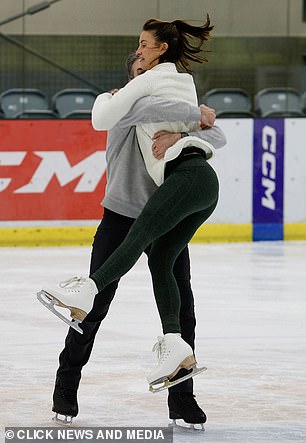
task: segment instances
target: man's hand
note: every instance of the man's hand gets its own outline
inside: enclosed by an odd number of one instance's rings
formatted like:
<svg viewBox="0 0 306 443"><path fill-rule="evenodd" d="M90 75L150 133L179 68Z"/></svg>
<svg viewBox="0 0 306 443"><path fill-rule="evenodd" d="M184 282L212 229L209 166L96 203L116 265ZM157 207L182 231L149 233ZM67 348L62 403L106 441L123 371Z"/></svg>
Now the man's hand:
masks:
<svg viewBox="0 0 306 443"><path fill-rule="evenodd" d="M156 132L152 138L153 140L152 151L155 158L159 160L163 158L167 149L176 143L181 137L181 133L173 133L166 131L163 130Z"/></svg>
<svg viewBox="0 0 306 443"><path fill-rule="evenodd" d="M200 105L201 116L201 120L200 125L201 129L204 129L211 128L214 124L216 118L216 114L214 109L207 106L203 104Z"/></svg>

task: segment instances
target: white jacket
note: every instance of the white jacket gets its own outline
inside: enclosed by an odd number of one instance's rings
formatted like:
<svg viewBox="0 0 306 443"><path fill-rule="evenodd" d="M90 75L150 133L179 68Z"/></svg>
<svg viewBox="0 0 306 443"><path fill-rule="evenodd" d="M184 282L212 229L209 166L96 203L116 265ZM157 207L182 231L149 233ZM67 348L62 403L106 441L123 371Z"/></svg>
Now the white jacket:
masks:
<svg viewBox="0 0 306 443"><path fill-rule="evenodd" d="M197 106L197 95L193 79L191 75L186 73L178 73L175 64L171 63L163 63L156 66L150 70L138 76L113 95L106 93L99 95L94 104L92 112L92 124L95 130L107 130L112 128L123 116L127 114L135 102L140 98L146 96L159 96L171 100L176 100L180 107L180 102L184 102ZM189 146L197 146L205 151L207 158L211 158L215 151L213 146L207 142L196 137L184 137L167 150L164 159L158 160L154 157L152 151L152 138L155 132L159 130L167 130L173 132L188 132L197 130L199 127L199 122L190 123L186 122L165 122L161 123L136 124L137 135L140 147L148 173L159 187L164 181L164 171L166 162L172 160L178 156L183 148Z"/></svg>

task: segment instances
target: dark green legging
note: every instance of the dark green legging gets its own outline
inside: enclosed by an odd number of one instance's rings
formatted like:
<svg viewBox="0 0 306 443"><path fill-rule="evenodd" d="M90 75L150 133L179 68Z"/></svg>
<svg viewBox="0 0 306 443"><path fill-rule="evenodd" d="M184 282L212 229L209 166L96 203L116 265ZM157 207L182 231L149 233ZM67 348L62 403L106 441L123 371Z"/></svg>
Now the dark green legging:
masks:
<svg viewBox="0 0 306 443"><path fill-rule="evenodd" d="M152 277L155 297L161 320L164 334L171 332L180 332L179 316L180 308L180 294L172 270L177 256L189 242L198 228L212 213L216 206L218 198L218 179L212 167L201 156L185 157L183 161L171 169L164 182L153 194L132 226L124 241L99 269L90 276L95 282L100 292L114 280L118 279L129 271L149 244L152 244L149 256L149 265Z"/></svg>

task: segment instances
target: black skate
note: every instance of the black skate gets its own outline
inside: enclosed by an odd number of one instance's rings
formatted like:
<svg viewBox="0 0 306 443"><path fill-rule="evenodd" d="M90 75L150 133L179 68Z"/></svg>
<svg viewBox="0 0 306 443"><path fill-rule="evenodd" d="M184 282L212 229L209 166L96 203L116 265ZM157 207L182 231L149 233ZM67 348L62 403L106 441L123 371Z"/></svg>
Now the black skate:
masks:
<svg viewBox="0 0 306 443"><path fill-rule="evenodd" d="M56 385L54 390L53 397L53 404L52 411L56 413L55 417L52 419L57 423L67 425L71 425L73 417L76 417L78 413L77 390L75 389L66 388Z"/></svg>
<svg viewBox="0 0 306 443"><path fill-rule="evenodd" d="M194 430L200 430L204 431L204 424L206 421L206 416L204 412L197 403L193 394L188 392L177 392L173 393L169 393L168 400L169 414L169 418L173 420L172 425L177 426L176 420L182 419L185 423L189 425L188 427Z"/></svg>

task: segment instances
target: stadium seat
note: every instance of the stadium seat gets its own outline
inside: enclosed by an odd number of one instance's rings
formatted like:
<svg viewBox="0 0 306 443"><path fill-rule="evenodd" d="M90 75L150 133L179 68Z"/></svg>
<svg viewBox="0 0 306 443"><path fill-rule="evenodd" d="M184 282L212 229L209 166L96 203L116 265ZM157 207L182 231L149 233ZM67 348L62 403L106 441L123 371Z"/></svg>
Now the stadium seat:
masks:
<svg viewBox="0 0 306 443"><path fill-rule="evenodd" d="M97 95L95 91L88 89L64 89L55 94L52 99L53 109L58 113L60 118L77 118L77 113L83 113L85 110L85 114L91 111L94 102ZM74 115L71 113L75 113Z"/></svg>
<svg viewBox="0 0 306 443"><path fill-rule="evenodd" d="M34 120L41 119L57 119L58 115L54 112L50 110L27 110L17 114L15 117L17 119L36 119Z"/></svg>
<svg viewBox="0 0 306 443"><path fill-rule="evenodd" d="M89 110L77 111L73 111L69 113L64 117L67 119L91 119L91 109Z"/></svg>
<svg viewBox="0 0 306 443"><path fill-rule="evenodd" d="M28 89L14 88L3 92L0 96L0 107L6 118L15 118L17 114L21 114L20 113L30 109L43 111L48 110L48 102L44 94L40 90L27 88Z"/></svg>
<svg viewBox="0 0 306 443"><path fill-rule="evenodd" d="M302 105L304 114L306 115L306 90L302 95Z"/></svg>
<svg viewBox="0 0 306 443"><path fill-rule="evenodd" d="M302 104L302 100L301 96L297 90L293 88L279 87L281 88L266 88L258 92L255 96L255 110L258 115L265 118L282 117L303 117Z"/></svg>
<svg viewBox="0 0 306 443"><path fill-rule="evenodd" d="M251 118L255 116L251 111L251 102L247 93L243 89L237 88L217 88L209 91L201 98L201 102L215 109L217 117L228 118Z"/></svg>

